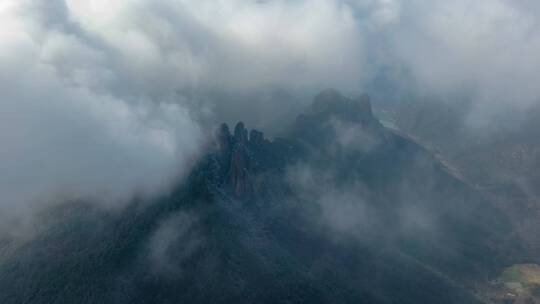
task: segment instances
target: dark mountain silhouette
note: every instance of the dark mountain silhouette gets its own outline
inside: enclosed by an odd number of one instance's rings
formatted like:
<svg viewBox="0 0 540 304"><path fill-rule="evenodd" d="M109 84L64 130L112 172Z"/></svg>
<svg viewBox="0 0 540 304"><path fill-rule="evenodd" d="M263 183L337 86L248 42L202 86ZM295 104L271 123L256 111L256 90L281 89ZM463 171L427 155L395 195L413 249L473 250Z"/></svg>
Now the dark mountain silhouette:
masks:
<svg viewBox="0 0 540 304"><path fill-rule="evenodd" d="M215 143L200 160L189 176L170 193L150 202L135 201L123 212L105 212L84 203L70 204L51 212L53 218L63 218L49 224L48 229L33 240L10 250L0 263L0 303L480 303L474 294L473 283L489 279L504 266L511 264L507 248L516 248L507 219L479 192L454 176L423 147L384 128L372 114L368 96L355 100L344 97L334 90L327 90L316 96L312 107L298 118L286 137L269 140L258 130L248 131L243 123L237 123L232 133L225 123L216 132Z"/></svg>

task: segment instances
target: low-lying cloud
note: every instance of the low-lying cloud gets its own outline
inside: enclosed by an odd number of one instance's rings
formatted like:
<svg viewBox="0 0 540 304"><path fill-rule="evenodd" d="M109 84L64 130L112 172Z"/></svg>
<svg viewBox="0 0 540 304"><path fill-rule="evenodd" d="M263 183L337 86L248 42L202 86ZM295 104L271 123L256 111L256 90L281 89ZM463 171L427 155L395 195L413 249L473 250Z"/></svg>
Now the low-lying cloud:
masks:
<svg viewBox="0 0 540 304"><path fill-rule="evenodd" d="M196 231L197 219L192 215L185 213L178 213L163 221L151 237L148 244L148 248L149 252L148 257L152 271L158 275L173 276L182 276L182 269L181 264L196 254L204 242L202 236Z"/></svg>

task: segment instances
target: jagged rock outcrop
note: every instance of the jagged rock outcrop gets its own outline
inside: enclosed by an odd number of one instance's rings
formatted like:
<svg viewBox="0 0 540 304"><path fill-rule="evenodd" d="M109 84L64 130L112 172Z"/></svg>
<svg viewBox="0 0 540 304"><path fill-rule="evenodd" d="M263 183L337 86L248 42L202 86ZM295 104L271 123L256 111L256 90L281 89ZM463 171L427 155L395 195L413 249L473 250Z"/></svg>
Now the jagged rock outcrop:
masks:
<svg viewBox="0 0 540 304"><path fill-rule="evenodd" d="M274 161L281 162L280 156L272 152L278 146L289 146L289 154L293 155L290 150L296 148L291 146L291 141L277 139L274 143L264 138L264 133L253 129L249 133L243 122L238 122L235 126L232 136L228 125L223 123L218 131L217 139L220 157L222 182L236 198L249 199L255 187L255 176L259 163L264 166L270 164ZM381 136L384 129L377 119L373 116L369 96L364 95L357 99L352 99L345 97L335 90L329 89L317 94L309 112L299 116L292 131L296 138L300 139L315 147L328 146L336 144L336 138L338 131L334 123L346 123L356 125L377 137Z"/></svg>
<svg viewBox="0 0 540 304"><path fill-rule="evenodd" d="M247 146L248 142L248 133L244 126L243 122L238 122L235 127L234 136L234 144L231 155L229 174L230 185L235 196L240 198L249 196L251 194L252 186L252 182L250 179L250 168L251 166L250 153Z"/></svg>
<svg viewBox="0 0 540 304"><path fill-rule="evenodd" d="M233 195L238 198L249 198L253 191L252 171L256 164L254 159L252 150L260 149L264 144L268 142L264 137L262 132L255 130L251 130L248 138L248 132L243 123L244 122L238 122L235 127L234 131L234 135L231 135L227 124L222 124L218 132L217 139L221 165L224 170L224 179L223 183L228 186Z"/></svg>
<svg viewBox="0 0 540 304"><path fill-rule="evenodd" d="M231 135L229 128L227 124L223 123L220 127L218 131L216 136L217 142L217 147L219 151L220 157L222 162L230 158L230 154L232 150L233 142L233 138Z"/></svg>
<svg viewBox="0 0 540 304"><path fill-rule="evenodd" d="M247 130L246 130L243 122L238 122L235 127L234 134L234 139L237 144L241 144L246 145L248 141L248 134Z"/></svg>
<svg viewBox="0 0 540 304"><path fill-rule="evenodd" d="M250 131L249 140L250 145L255 147L259 147L263 145L265 141L264 137L264 133L253 129L253 130Z"/></svg>
<svg viewBox="0 0 540 304"><path fill-rule="evenodd" d="M334 89L327 89L316 96L312 105L311 114L319 119L327 117L334 116L342 120L360 123L364 126L377 125L379 124L378 120L373 116L370 98L366 93L357 99L351 99L344 96Z"/></svg>
<svg viewBox="0 0 540 304"><path fill-rule="evenodd" d="M316 96L310 110L304 114L299 115L293 127L292 132L295 138L300 138L309 145L317 149L321 147L332 148L331 145L338 143L337 137L344 133L342 129L349 130L349 133L361 139L363 137L373 139L370 141L377 141L386 137L386 130L379 121L374 117L371 106L369 95L363 95L359 98L353 99L344 96L334 89L327 89Z"/></svg>

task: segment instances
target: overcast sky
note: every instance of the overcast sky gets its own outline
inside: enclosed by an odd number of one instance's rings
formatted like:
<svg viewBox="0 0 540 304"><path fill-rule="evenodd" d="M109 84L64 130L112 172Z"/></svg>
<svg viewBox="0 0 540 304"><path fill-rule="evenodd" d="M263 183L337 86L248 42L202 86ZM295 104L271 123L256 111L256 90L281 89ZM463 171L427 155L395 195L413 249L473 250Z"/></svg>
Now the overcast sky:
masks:
<svg viewBox="0 0 540 304"><path fill-rule="evenodd" d="M244 109L263 109L267 121L276 121L288 106L282 102L279 111L271 111L276 101L270 98L236 101L234 97L212 99L215 105L199 102L183 92L229 92L232 96L269 89L311 93L331 86L350 94L361 93L380 74L429 93L450 94L466 89L473 93L478 112L504 105L528 106L537 102L540 95L540 2L532 0L167 0L1 0L0 5L0 207L0 222L8 224L54 197L84 197L106 202L127 200L136 191L150 194L161 190L170 178L186 171L204 140L201 116L211 116L219 120L225 106L230 112L248 115ZM300 106L289 104L291 110Z"/></svg>

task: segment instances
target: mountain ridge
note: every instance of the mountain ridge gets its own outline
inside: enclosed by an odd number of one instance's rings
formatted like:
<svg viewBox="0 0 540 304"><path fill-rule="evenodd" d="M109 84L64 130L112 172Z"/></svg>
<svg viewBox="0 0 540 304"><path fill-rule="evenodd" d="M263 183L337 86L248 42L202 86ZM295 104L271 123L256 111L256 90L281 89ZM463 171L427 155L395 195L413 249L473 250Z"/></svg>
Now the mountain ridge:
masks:
<svg viewBox="0 0 540 304"><path fill-rule="evenodd" d="M437 161L422 147L385 129L372 114L369 98L349 99L331 90L315 97L313 107L300 116L287 136L269 140L258 130L248 131L242 122L237 123L232 133L225 123L217 129L213 148L208 150L182 184L145 207L136 203L119 214L74 207L58 224L0 264L0 289L9 291L0 295L1 303L60 303L65 300L110 303L168 303L173 302L206 303L329 303L396 303L479 303L469 286L493 275L510 261L497 247L507 242L508 227L503 216L479 193L446 173Z"/></svg>

